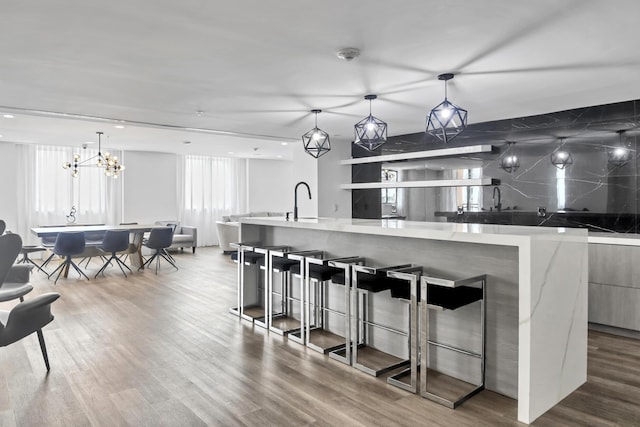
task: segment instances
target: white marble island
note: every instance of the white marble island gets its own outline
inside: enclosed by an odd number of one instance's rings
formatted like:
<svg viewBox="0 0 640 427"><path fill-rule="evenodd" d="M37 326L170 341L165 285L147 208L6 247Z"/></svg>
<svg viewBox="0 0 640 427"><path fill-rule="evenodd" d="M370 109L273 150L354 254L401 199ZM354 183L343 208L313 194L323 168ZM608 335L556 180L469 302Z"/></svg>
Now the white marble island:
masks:
<svg viewBox="0 0 640 427"><path fill-rule="evenodd" d="M258 241L270 245L289 245L298 249L322 249L333 256L357 255L365 256L371 265L383 266L395 263L412 263L420 265L430 274L487 274L487 343L486 388L518 399L518 420L529 424L585 382L587 369L587 303L588 247L586 230L480 224L434 223L392 220L332 219L301 219L297 222L272 217L268 218L242 218L241 239L245 241Z"/></svg>

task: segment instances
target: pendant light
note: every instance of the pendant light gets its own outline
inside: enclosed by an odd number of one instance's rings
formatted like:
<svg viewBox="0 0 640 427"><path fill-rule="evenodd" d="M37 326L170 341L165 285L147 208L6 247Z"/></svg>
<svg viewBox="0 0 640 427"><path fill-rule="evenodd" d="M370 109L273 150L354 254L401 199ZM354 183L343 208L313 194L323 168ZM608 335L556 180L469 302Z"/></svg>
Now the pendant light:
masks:
<svg viewBox="0 0 640 427"><path fill-rule="evenodd" d="M70 169L72 177L76 178L78 175L80 167L95 166L104 170L105 176L117 179L120 173L125 170L125 166L119 162L118 156L114 156L107 152L103 154L101 150L101 137L104 132L95 132L98 136L98 154L81 162L79 153L74 155L72 162L64 162L62 167L65 169ZM96 160L94 165L88 162L94 159Z"/></svg>
<svg viewBox="0 0 640 427"><path fill-rule="evenodd" d="M573 162L572 154L564 149L566 137L560 138L560 147L554 151L551 155L551 163L557 168L562 170L574 163Z"/></svg>
<svg viewBox="0 0 640 427"><path fill-rule="evenodd" d="M302 139L304 150L314 158L318 158L331 150L329 135L325 132L317 127L317 115L323 110L315 109L310 112L315 114L315 127L303 135L302 134Z"/></svg>
<svg viewBox="0 0 640 427"><path fill-rule="evenodd" d="M377 95L370 95L365 95L364 99L370 101L370 115L355 124L355 139L354 144L363 147L369 151L373 151L383 145L387 140L387 124L371 114L371 101L377 99Z"/></svg>
<svg viewBox="0 0 640 427"><path fill-rule="evenodd" d="M613 165L619 167L625 165L631 158L631 151L627 145L624 141L624 130L617 131L619 138L619 144L607 151L608 157L608 162Z"/></svg>
<svg viewBox="0 0 640 427"><path fill-rule="evenodd" d="M467 110L463 109L448 101L447 96L447 82L455 77L453 73L446 73L438 76L438 79L445 81L445 96L444 101L439 104L431 110L427 118L426 132L435 136L443 142L447 143L466 129L467 123Z"/></svg>
<svg viewBox="0 0 640 427"><path fill-rule="evenodd" d="M515 152L515 142L508 142L508 146L503 157L501 158L500 163L500 168L509 173L512 173L517 171L520 165L519 159Z"/></svg>

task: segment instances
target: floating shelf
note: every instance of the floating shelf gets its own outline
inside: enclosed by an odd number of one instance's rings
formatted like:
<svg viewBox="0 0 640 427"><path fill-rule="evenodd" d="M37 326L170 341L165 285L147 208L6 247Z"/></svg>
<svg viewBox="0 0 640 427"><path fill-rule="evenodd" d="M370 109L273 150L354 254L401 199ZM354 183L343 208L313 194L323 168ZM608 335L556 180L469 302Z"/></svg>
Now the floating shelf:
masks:
<svg viewBox="0 0 640 427"><path fill-rule="evenodd" d="M475 145L471 146L440 149L422 151L378 156L373 156L343 160L341 162L342 165L350 165L397 161L418 159L454 156L468 154L488 152L492 152L492 145L488 145Z"/></svg>
<svg viewBox="0 0 640 427"><path fill-rule="evenodd" d="M341 185L341 189L347 190L366 189L401 188L417 188L440 187L453 187L476 186L483 186L500 185L500 180L486 177L486 178L451 180L436 180L414 181L380 182L354 183Z"/></svg>

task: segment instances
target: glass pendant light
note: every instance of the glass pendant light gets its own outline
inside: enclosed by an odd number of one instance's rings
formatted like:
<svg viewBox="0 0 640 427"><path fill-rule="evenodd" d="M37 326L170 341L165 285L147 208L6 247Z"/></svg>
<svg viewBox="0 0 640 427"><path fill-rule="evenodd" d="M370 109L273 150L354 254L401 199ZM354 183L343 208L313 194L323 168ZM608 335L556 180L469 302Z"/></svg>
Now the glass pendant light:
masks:
<svg viewBox="0 0 640 427"><path fill-rule="evenodd" d="M323 110L315 109L310 111L315 114L315 127L303 135L302 134L302 139L304 150L314 158L318 158L331 150L329 135L325 132L317 127L317 115Z"/></svg>
<svg viewBox="0 0 640 427"><path fill-rule="evenodd" d="M427 118L426 132L435 136L443 142L447 143L466 129L467 123L467 110L461 108L450 102L447 98L447 81L454 78L454 74L450 73L438 75L438 79L445 81L445 96L444 101L439 104L431 110Z"/></svg>
<svg viewBox="0 0 640 427"><path fill-rule="evenodd" d="M608 162L613 165L619 167L625 165L631 158L632 153L628 146L624 141L624 130L617 131L619 138L619 144L607 151L608 157Z"/></svg>
<svg viewBox="0 0 640 427"><path fill-rule="evenodd" d="M560 147L554 151L551 155L551 163L557 168L562 170L574 163L573 162L572 154L564 149L564 146L566 138L562 137L560 140Z"/></svg>
<svg viewBox="0 0 640 427"><path fill-rule="evenodd" d="M377 99L377 95L367 95L363 98L370 101L370 115L355 124L355 139L354 144L363 147L369 151L373 151L383 145L387 140L387 124L371 114L371 101Z"/></svg>
<svg viewBox="0 0 640 427"><path fill-rule="evenodd" d="M508 142L508 146L503 157L501 158L500 163L500 168L509 173L512 173L517 171L520 165L519 159L515 152L515 142Z"/></svg>

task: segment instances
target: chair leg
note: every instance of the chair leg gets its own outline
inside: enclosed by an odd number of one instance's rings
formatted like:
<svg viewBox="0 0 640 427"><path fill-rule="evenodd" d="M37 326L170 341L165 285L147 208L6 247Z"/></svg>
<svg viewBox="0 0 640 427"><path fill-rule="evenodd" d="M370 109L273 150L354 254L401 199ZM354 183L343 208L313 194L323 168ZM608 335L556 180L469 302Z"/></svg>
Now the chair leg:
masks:
<svg viewBox="0 0 640 427"><path fill-rule="evenodd" d="M38 331L37 329L37 334L45 364L47 371L50 371L50 367L48 357L46 346L44 339L44 337L41 329L39 329Z"/></svg>
<svg viewBox="0 0 640 427"><path fill-rule="evenodd" d="M68 261L69 264L78 272L80 276L84 276L88 281L90 280L86 274L70 259L72 258L69 258Z"/></svg>
<svg viewBox="0 0 640 427"><path fill-rule="evenodd" d="M195 245L193 248L192 246L192 253L195 254L196 249Z"/></svg>

